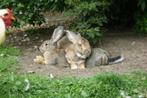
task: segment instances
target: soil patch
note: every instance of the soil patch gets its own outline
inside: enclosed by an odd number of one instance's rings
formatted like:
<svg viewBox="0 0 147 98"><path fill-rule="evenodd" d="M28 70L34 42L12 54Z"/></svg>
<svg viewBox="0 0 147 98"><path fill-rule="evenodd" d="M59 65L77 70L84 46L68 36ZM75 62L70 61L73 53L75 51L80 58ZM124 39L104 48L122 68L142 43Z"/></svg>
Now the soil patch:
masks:
<svg viewBox="0 0 147 98"><path fill-rule="evenodd" d="M112 65L103 66L99 66L92 68L88 68L81 70L72 70L68 68L59 67L50 65L43 65L35 64L33 61L33 60L37 54L38 56L40 53L38 49L39 46L41 45L42 41L46 40L50 38L51 32L43 33L38 33L32 36L31 37L26 34L28 33L23 33L14 35L10 35L10 36L6 38L8 39L7 41L14 46L14 47L19 48L22 50L22 53L19 58L19 62L20 66L17 69L18 73L33 73L47 75L51 74L54 76L68 76L85 77L92 76L98 73L105 72L111 72L123 74L128 73L139 70L146 71L147 71L147 37L143 37L135 36L131 32L127 31L129 32L124 31L126 32L118 32L120 33L111 32L107 33L107 34L103 39L100 44L95 47L100 47L103 49L107 50L113 56L122 55L125 57L125 61L121 63Z"/></svg>

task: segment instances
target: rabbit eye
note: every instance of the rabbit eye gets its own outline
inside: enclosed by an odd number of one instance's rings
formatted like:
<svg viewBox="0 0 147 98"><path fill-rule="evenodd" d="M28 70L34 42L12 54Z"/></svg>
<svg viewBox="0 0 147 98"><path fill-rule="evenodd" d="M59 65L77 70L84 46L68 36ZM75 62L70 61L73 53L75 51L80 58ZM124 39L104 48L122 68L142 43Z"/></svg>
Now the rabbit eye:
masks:
<svg viewBox="0 0 147 98"><path fill-rule="evenodd" d="M44 44L47 46L49 44Z"/></svg>

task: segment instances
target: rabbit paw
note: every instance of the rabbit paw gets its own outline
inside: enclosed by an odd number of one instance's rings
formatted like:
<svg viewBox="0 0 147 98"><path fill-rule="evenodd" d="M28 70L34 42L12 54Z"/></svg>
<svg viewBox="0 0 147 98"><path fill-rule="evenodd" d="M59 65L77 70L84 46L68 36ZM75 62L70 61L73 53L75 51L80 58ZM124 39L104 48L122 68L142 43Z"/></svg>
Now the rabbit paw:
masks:
<svg viewBox="0 0 147 98"><path fill-rule="evenodd" d="M76 64L72 64L70 65L71 69L78 69L77 65Z"/></svg>

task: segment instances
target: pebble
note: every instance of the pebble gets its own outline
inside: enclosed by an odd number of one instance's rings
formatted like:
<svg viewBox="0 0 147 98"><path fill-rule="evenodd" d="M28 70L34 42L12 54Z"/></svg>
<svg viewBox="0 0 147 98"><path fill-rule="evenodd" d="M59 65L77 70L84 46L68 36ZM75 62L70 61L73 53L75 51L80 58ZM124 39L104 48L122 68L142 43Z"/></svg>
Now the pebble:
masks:
<svg viewBox="0 0 147 98"><path fill-rule="evenodd" d="M45 40L40 40L40 42L43 42Z"/></svg>
<svg viewBox="0 0 147 98"><path fill-rule="evenodd" d="M22 45L21 41L20 43L19 41L18 45Z"/></svg>
<svg viewBox="0 0 147 98"><path fill-rule="evenodd" d="M39 39L38 35L36 38L35 36L35 39Z"/></svg>
<svg viewBox="0 0 147 98"><path fill-rule="evenodd" d="M144 96L143 95L139 95L138 98L144 98Z"/></svg>
<svg viewBox="0 0 147 98"><path fill-rule="evenodd" d="M131 45L135 45L136 42L134 40L131 44Z"/></svg>
<svg viewBox="0 0 147 98"><path fill-rule="evenodd" d="M0 55L2 57L5 55L3 53L1 54Z"/></svg>
<svg viewBox="0 0 147 98"><path fill-rule="evenodd" d="M24 34L24 37L27 37L27 34Z"/></svg>
<svg viewBox="0 0 147 98"><path fill-rule="evenodd" d="M39 48L38 47L36 44L34 47L35 50Z"/></svg>
<svg viewBox="0 0 147 98"><path fill-rule="evenodd" d="M130 96L126 96L123 98L133 98Z"/></svg>
<svg viewBox="0 0 147 98"><path fill-rule="evenodd" d="M49 78L51 78L51 79L55 77L51 74L49 74Z"/></svg>
<svg viewBox="0 0 147 98"><path fill-rule="evenodd" d="M29 74L35 73L35 71L27 71L27 73L31 73Z"/></svg>
<svg viewBox="0 0 147 98"><path fill-rule="evenodd" d="M22 42L27 42L28 41L29 43L30 39L31 38L26 37L28 38L23 39Z"/></svg>

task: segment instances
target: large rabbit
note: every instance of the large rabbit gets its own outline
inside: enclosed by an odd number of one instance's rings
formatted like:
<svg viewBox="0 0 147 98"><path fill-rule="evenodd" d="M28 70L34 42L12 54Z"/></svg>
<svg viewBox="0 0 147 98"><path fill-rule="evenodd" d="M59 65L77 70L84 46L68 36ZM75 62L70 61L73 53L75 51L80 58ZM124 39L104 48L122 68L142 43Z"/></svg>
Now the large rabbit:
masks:
<svg viewBox="0 0 147 98"><path fill-rule="evenodd" d="M73 69L83 69L85 68L85 64L87 57L89 57L91 53L91 47L88 41L89 40L87 40L79 35L75 33L68 30L65 30L66 33L69 40L70 42L71 40L72 44L68 45L65 50L65 55L66 59L69 64L72 70Z"/></svg>

